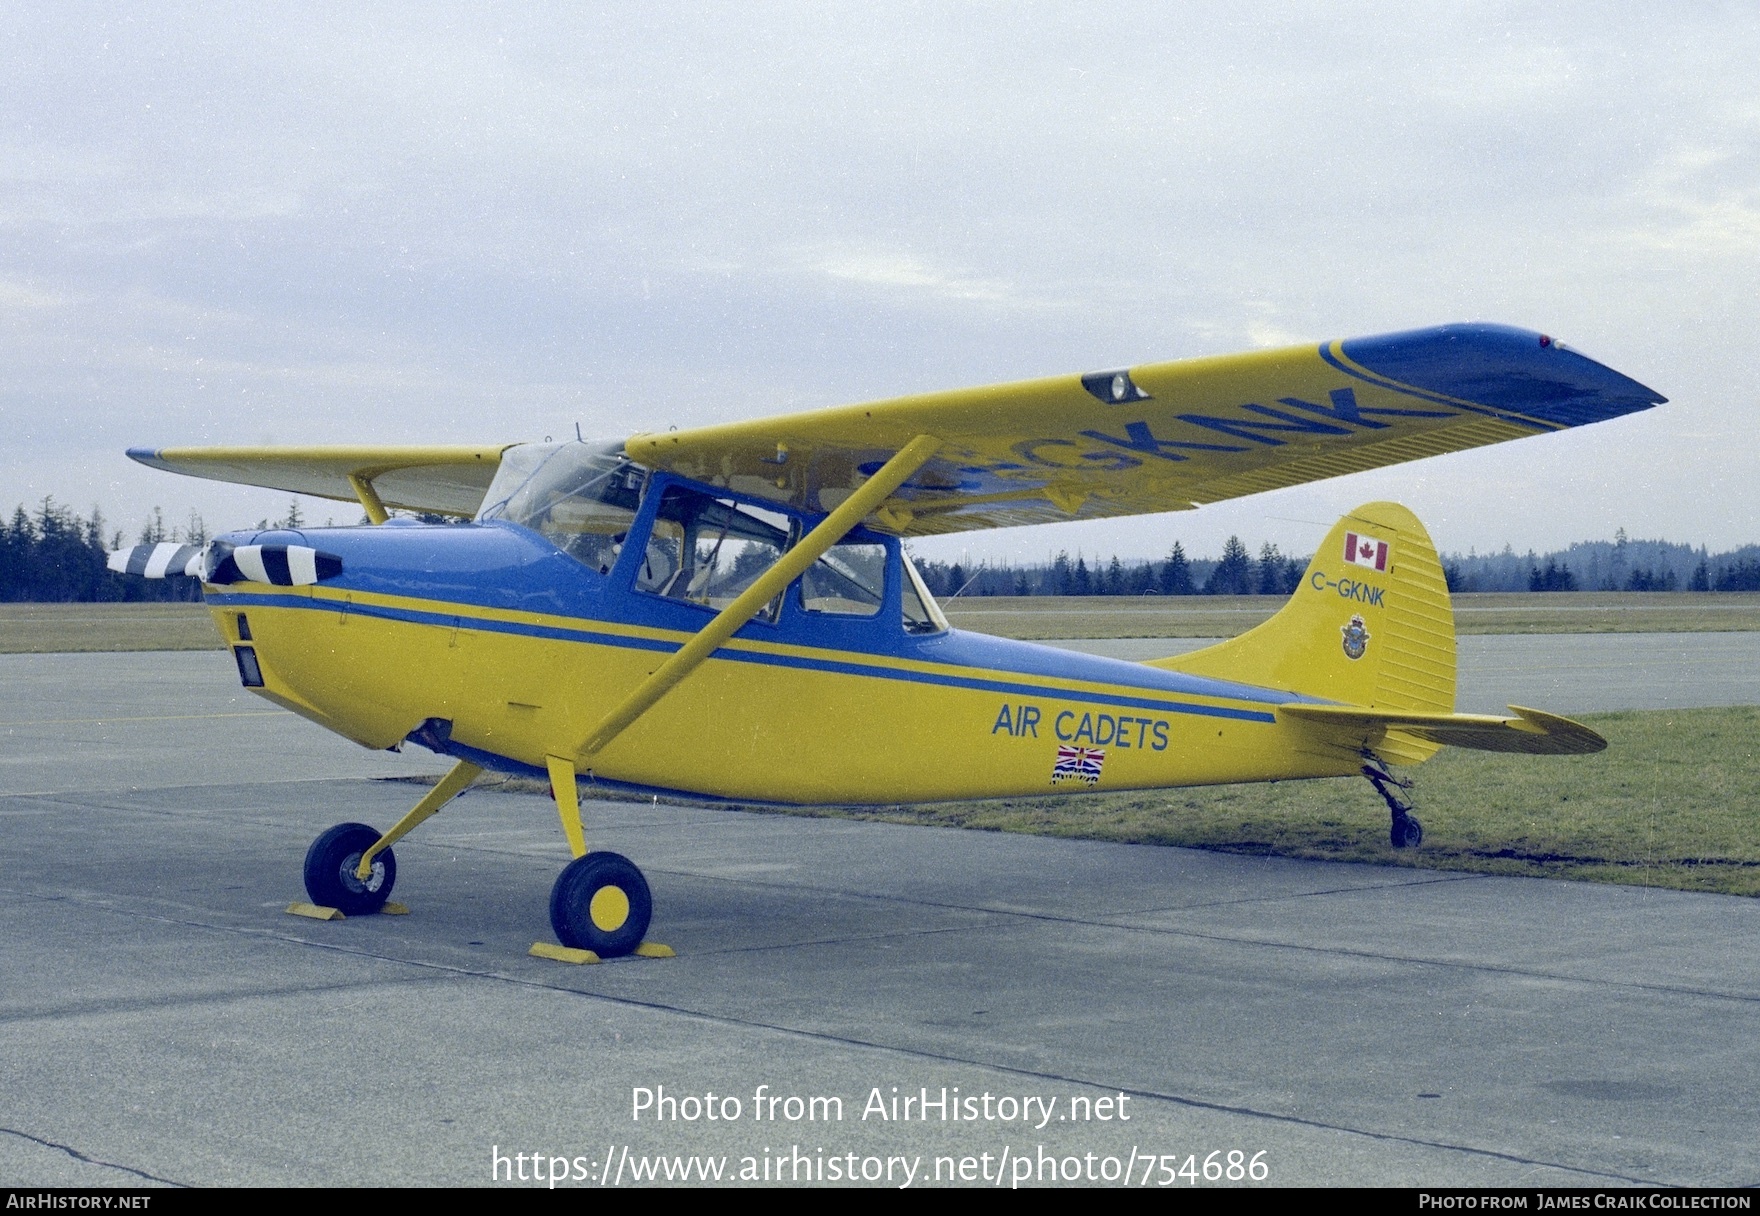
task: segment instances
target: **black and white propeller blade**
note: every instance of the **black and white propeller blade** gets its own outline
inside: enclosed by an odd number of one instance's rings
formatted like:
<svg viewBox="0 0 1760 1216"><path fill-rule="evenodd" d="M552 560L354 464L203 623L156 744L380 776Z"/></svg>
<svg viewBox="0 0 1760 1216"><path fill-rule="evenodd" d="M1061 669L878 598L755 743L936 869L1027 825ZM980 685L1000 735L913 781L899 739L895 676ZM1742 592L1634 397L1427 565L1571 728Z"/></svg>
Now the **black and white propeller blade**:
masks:
<svg viewBox="0 0 1760 1216"><path fill-rule="evenodd" d="M153 578L186 575L217 584L252 582L283 586L309 585L338 576L342 571L341 557L301 545L249 545L233 547L221 541L209 547L164 542L156 544L142 544L110 552L106 565L115 572Z"/></svg>
<svg viewBox="0 0 1760 1216"><path fill-rule="evenodd" d="M203 573L202 563L204 546L166 542L137 545L109 552L106 564L111 571L157 579L175 575L184 575L200 578Z"/></svg>
<svg viewBox="0 0 1760 1216"><path fill-rule="evenodd" d="M233 549L223 555L218 554L208 581L219 584L246 581L285 586L309 585L340 575L343 563L339 556L300 545L245 545Z"/></svg>

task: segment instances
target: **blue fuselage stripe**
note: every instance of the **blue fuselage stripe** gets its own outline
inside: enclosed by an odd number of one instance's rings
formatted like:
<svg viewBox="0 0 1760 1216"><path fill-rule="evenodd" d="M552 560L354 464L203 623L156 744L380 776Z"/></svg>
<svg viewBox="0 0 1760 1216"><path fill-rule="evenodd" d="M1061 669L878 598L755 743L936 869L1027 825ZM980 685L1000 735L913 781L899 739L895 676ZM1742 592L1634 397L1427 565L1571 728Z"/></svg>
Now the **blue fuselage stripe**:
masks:
<svg viewBox="0 0 1760 1216"><path fill-rule="evenodd" d="M1276 720L1272 713L1143 698L1139 696L1069 690L929 672L879 668L867 665L794 656L722 650L715 657L729 660L823 671L1018 695L1025 694L1100 704L1124 706L1270 723Z"/></svg>
<svg viewBox="0 0 1760 1216"><path fill-rule="evenodd" d="M1274 713L1145 697L1138 693L1120 693L1065 689L1031 683L928 672L831 659L724 648L715 651L715 659L1016 695L1022 695L1274 724ZM458 628L668 653L681 649L679 644L600 631L494 620L465 614L346 603L296 596L209 594L207 602L224 607L267 606L359 616L446 628Z"/></svg>

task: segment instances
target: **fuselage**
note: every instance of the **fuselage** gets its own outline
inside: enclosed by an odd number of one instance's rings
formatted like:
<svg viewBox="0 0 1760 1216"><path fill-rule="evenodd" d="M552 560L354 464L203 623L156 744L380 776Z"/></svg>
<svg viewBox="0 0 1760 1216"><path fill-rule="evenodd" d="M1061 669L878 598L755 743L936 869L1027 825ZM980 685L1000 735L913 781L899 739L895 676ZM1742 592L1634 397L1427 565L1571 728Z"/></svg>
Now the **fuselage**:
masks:
<svg viewBox="0 0 1760 1216"><path fill-rule="evenodd" d="M611 785L735 800L792 803L889 803L1340 775L1356 771L1357 760L1278 720L1275 707L1311 697L945 628L937 611L929 624L908 603L920 589L895 538L859 532L877 572L870 602L826 599L798 578L771 612L753 621L591 760L591 777ZM221 545L304 546L340 558L340 573L304 586L245 580L204 586L208 605L259 693L369 748L397 747L410 739L454 756L510 772L542 772L546 755L573 754L609 711L715 615L716 605L660 593L649 537L668 478L650 486L598 569L534 529L505 521L233 533ZM727 491L676 483L727 501Z"/></svg>

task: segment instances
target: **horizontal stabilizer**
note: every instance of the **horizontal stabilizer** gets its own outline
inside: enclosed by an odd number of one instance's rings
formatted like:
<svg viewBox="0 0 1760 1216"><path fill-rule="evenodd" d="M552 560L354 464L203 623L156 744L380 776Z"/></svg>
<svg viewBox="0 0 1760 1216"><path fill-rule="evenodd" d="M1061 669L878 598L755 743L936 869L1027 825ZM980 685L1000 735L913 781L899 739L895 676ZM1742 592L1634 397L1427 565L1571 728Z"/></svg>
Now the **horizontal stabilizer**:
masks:
<svg viewBox="0 0 1760 1216"><path fill-rule="evenodd" d="M1606 741L1595 731L1567 718L1527 708L1511 706L1515 719L1488 715L1410 712L1350 706L1295 704L1278 707L1278 715L1331 728L1360 748L1373 748L1391 730L1435 744L1506 753L1566 755L1591 754L1605 749Z"/></svg>
<svg viewBox="0 0 1760 1216"><path fill-rule="evenodd" d="M177 575L201 577L204 546L167 542L141 544L113 551L108 554L106 565L110 571L156 579Z"/></svg>

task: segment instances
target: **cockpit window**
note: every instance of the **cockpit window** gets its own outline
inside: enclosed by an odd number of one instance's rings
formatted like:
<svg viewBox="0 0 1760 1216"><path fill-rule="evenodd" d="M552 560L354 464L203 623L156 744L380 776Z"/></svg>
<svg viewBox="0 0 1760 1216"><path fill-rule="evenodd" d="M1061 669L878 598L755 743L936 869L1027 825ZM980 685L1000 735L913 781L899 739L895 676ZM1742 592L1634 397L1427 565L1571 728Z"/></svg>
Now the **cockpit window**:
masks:
<svg viewBox="0 0 1760 1216"><path fill-rule="evenodd" d="M718 609L726 607L778 560L793 538L794 526L786 514L675 485L666 487L635 582L637 589ZM778 596L760 616L774 621L780 600Z"/></svg>
<svg viewBox="0 0 1760 1216"><path fill-rule="evenodd" d="M607 575L616 563L636 517L649 472L623 456L621 442L574 442L517 445L506 450L477 517L479 521L504 521L534 530L591 570ZM667 484L634 576L637 590L718 609L725 608L774 564L800 536L802 524L786 513L683 485ZM828 550L799 580L801 610L816 614L874 617L884 604L888 546L874 541L848 539ZM902 555L901 624L908 634L932 634L948 630L948 624L907 555ZM777 596L757 618L777 621L782 597Z"/></svg>
<svg viewBox="0 0 1760 1216"><path fill-rule="evenodd" d="M519 444L505 453L478 520L505 520L537 531L570 556L598 573L609 573L635 515L647 472L622 456L620 443Z"/></svg>

